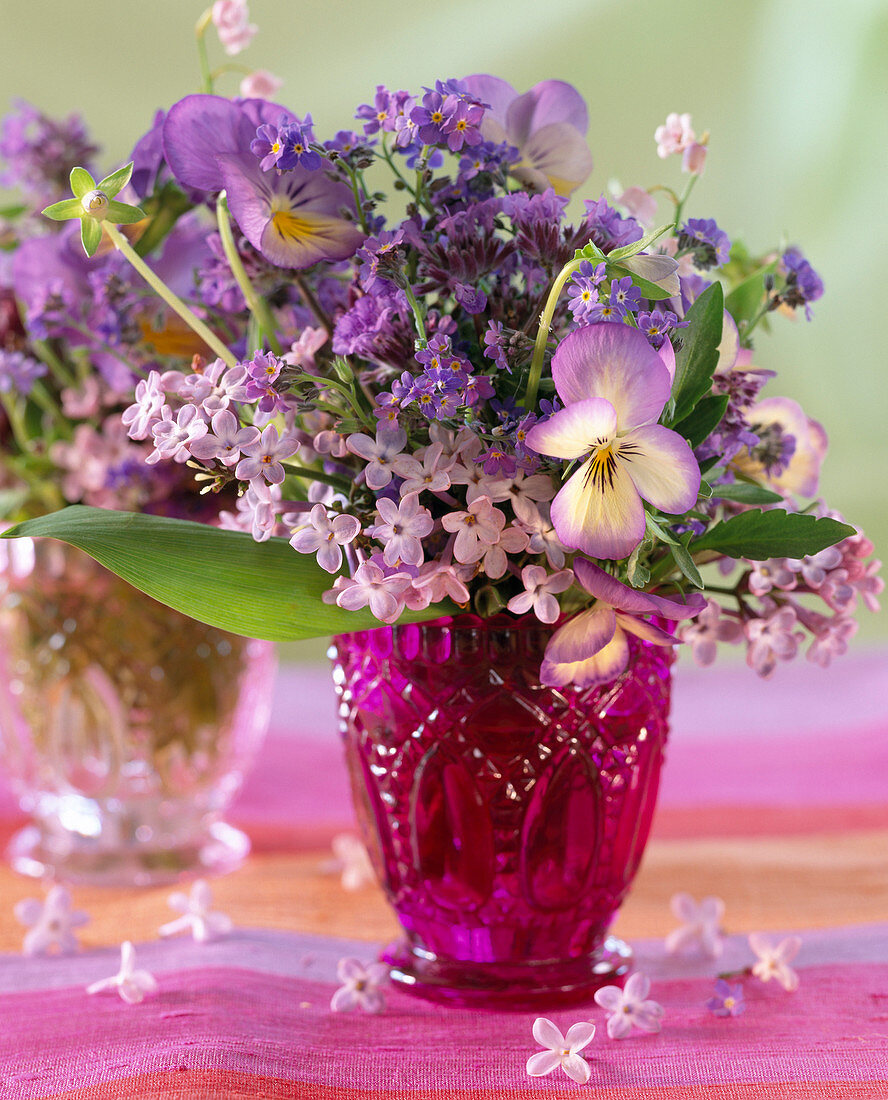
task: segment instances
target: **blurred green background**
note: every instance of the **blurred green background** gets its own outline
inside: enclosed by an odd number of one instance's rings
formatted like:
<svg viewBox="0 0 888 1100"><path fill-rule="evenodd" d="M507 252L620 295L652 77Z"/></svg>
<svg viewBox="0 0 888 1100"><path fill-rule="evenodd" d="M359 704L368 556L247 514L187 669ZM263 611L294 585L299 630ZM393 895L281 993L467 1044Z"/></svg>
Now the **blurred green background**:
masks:
<svg viewBox="0 0 888 1100"><path fill-rule="evenodd" d="M590 143L597 165L581 196L597 197L614 177L623 185L683 184L677 160L659 161L652 135L669 111L691 112L695 129L712 133L707 167L687 210L689 216L714 217L731 238L742 237L751 249L765 251L783 242L798 244L825 280L826 294L815 306L813 323L782 321L758 341L755 364L780 371L766 392L794 397L827 428L832 442L821 485L825 498L873 538L883 558L888 557L888 377L885 352L886 182L888 139L888 4L879 0L745 0L741 2L618 0L447 0L428 6L385 0L253 0L249 12L260 30L249 48L231 61L249 68L267 68L286 82L277 98L298 113L312 112L319 138L351 126L355 105L371 101L376 84L416 91L438 78L490 71L523 89L552 76L574 83L590 104ZM0 0L0 108L19 95L53 115L80 111L107 152L106 168L118 167L159 108L196 89L199 75L192 27L204 8L187 0L61 2L57 0ZM888 634L888 617L861 613L861 638ZM239 76L227 76L217 86L222 94L236 94ZM211 63L229 61L210 32Z"/></svg>

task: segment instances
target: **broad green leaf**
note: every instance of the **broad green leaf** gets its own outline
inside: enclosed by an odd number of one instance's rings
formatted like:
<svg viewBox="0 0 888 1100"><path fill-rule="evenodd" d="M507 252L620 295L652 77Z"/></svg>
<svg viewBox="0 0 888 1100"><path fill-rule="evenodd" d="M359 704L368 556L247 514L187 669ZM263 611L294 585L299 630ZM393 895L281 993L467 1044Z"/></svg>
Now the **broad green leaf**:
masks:
<svg viewBox="0 0 888 1100"><path fill-rule="evenodd" d="M319 567L313 556L296 553L283 538L257 544L248 534L223 530L184 520L76 506L13 526L1 537L44 536L56 538L79 548L146 594L192 617L234 633L276 641L289 641L376 628L381 625L367 610L353 612L322 603L321 594L332 587L334 578ZM420 612L406 613L399 622L415 622L457 613L454 605L445 601Z"/></svg>
<svg viewBox="0 0 888 1100"><path fill-rule="evenodd" d="M648 532L653 534L661 541L672 546L678 545L677 539L666 531L652 516L649 512L645 513L646 528Z"/></svg>
<svg viewBox="0 0 888 1100"><path fill-rule="evenodd" d="M676 367L672 395L674 406L673 422L682 420L689 415L701 398L709 392L713 373L718 361L718 349L722 334L724 307L723 292L720 284L714 283L697 298L685 316L689 326L682 330L682 346L676 354Z"/></svg>
<svg viewBox="0 0 888 1100"><path fill-rule="evenodd" d="M712 494L714 498L748 504L766 504L777 503L784 499L780 495L757 484L750 482L736 482L731 484L712 486Z"/></svg>
<svg viewBox="0 0 888 1100"><path fill-rule="evenodd" d="M109 198L113 198L129 181L131 177L133 169L133 162L129 162L128 164L107 176L97 184L97 188L105 192Z"/></svg>
<svg viewBox="0 0 888 1100"><path fill-rule="evenodd" d="M679 423L673 425L674 430L686 438L693 449L706 439L722 419L729 401L729 394L713 394L702 397L691 413Z"/></svg>
<svg viewBox="0 0 888 1100"><path fill-rule="evenodd" d="M77 199L81 199L85 195L96 188L95 180L87 170L81 167L74 167L71 171L69 178L70 187L74 195Z"/></svg>
<svg viewBox="0 0 888 1100"><path fill-rule="evenodd" d="M142 220L147 216L140 208L114 200L109 202L105 219L116 224L131 224Z"/></svg>
<svg viewBox="0 0 888 1100"><path fill-rule="evenodd" d="M703 535L689 545L693 553L704 550L717 551L730 557L754 560L766 560L775 557L800 558L814 554L854 534L855 528L827 517L819 518L806 514L792 513L779 509L765 511L753 509L714 525Z"/></svg>
<svg viewBox="0 0 888 1100"><path fill-rule="evenodd" d="M704 583L695 563L694 563L688 550L684 544L679 542L671 547L671 552L682 573L692 585L700 589L704 589Z"/></svg>
<svg viewBox="0 0 888 1100"><path fill-rule="evenodd" d="M764 276L775 271L778 261L777 259L753 272L732 289L725 301L725 307L732 316L739 326L742 321L749 321L760 309L764 301L765 292L764 287Z"/></svg>
<svg viewBox="0 0 888 1100"><path fill-rule="evenodd" d="M52 220L61 221L81 217L84 213L80 200L77 198L70 198L51 205L42 210L42 214Z"/></svg>
<svg viewBox="0 0 888 1100"><path fill-rule="evenodd" d="M607 275L609 279L617 279L629 276L633 284L641 290L643 296L650 300L662 300L672 296L669 291L619 264L613 264L607 262Z"/></svg>
<svg viewBox="0 0 888 1100"><path fill-rule="evenodd" d="M102 231L100 223L96 220L90 217L85 217L81 219L81 238L83 246L87 256L92 257L96 251L102 239Z"/></svg>
<svg viewBox="0 0 888 1100"><path fill-rule="evenodd" d="M653 255L645 254L641 254L620 260L620 266L625 268L634 276L654 285L671 297L681 294L681 286L679 277L677 273L678 263L671 257L660 254Z"/></svg>
<svg viewBox="0 0 888 1100"><path fill-rule="evenodd" d="M635 256L647 248L662 236L673 228L672 223L667 223L649 232L636 241L611 251L608 255L608 259L615 262L627 257Z"/></svg>

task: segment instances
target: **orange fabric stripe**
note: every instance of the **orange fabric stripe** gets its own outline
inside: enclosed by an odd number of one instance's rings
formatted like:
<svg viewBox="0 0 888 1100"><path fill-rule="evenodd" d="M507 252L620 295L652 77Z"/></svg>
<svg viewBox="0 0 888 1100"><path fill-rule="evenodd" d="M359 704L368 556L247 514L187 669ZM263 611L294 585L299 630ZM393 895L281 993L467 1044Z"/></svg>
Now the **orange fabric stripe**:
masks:
<svg viewBox="0 0 888 1100"><path fill-rule="evenodd" d="M541 1095L577 1096L577 1088L565 1080L562 1084L549 1077L545 1082L511 1090L482 1088L437 1090L381 1090L356 1087L346 1089L208 1069L189 1069L143 1075L58 1094L55 1100L294 1100L470 1100L539 1100ZM888 1092L888 1078L878 1082L815 1082L689 1086L627 1086L597 1085L593 1078L582 1090L582 1095L607 1100L884 1100Z"/></svg>

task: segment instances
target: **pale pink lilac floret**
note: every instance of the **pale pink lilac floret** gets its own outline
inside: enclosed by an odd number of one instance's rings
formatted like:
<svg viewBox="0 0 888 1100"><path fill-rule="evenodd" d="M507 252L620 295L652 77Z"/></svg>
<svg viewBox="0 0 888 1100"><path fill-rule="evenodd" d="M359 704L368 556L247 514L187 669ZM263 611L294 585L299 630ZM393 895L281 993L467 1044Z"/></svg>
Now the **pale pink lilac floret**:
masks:
<svg viewBox="0 0 888 1100"><path fill-rule="evenodd" d="M522 569L521 578L526 590L514 597L507 603L507 609L516 614L524 614L531 610L540 621L549 624L556 622L560 616L561 610L555 594L565 591L572 585L574 578L573 570L567 569L551 574L541 566L527 565Z"/></svg>
<svg viewBox="0 0 888 1100"><path fill-rule="evenodd" d="M300 553L316 553L318 564L329 573L336 573L342 565L343 554L342 547L350 544L361 531L359 519L349 515L330 515L325 505L318 503L313 506L308 517L308 523L295 531L289 541L291 546Z"/></svg>
<svg viewBox="0 0 888 1100"><path fill-rule="evenodd" d="M253 446L258 442L260 435L258 429L252 426L242 427L233 413L226 408L215 413L210 422L212 431L191 443L189 448L192 456L204 462L217 460L227 467L237 464L248 446Z"/></svg>
<svg viewBox="0 0 888 1100"><path fill-rule="evenodd" d="M572 1080L579 1084L585 1084L592 1074L588 1061L578 1053L592 1041L597 1027L592 1023L585 1020L574 1024L568 1029L566 1036L550 1019L540 1017L535 1020L532 1031L534 1039L546 1049L529 1057L526 1066L527 1075L538 1077L545 1076L560 1068Z"/></svg>
<svg viewBox="0 0 888 1100"><path fill-rule="evenodd" d="M593 557L617 559L629 556L645 535L646 523L643 499L669 514L681 514L695 505L701 482L700 470L687 442L678 434L656 423L670 395L671 383L665 363L638 330L615 324L588 325L568 335L559 346L551 362L555 388L565 407L546 420L531 427L526 444L536 453L582 463L552 501L551 517L559 537L566 547L579 549Z"/></svg>
<svg viewBox="0 0 888 1100"><path fill-rule="evenodd" d="M337 971L338 977L343 984L333 995L330 1005L333 1012L347 1012L359 1009L372 1014L381 1012L385 1006L385 998L381 987L388 981L389 969L385 964L376 962L365 965L355 958L349 957L339 960Z"/></svg>
<svg viewBox="0 0 888 1100"><path fill-rule="evenodd" d="M172 936L184 932L190 932L195 942L203 943L222 937L231 932L233 925L231 918L227 914L212 910L212 891L206 880L200 879L194 882L189 893L177 891L168 896L169 907L182 915L160 927L157 933L162 937Z"/></svg>
<svg viewBox="0 0 888 1100"><path fill-rule="evenodd" d="M376 876L366 846L356 835L344 833L333 837L331 843L334 859L331 863L340 874L340 881L344 890L351 892L376 883Z"/></svg>
<svg viewBox="0 0 888 1100"><path fill-rule="evenodd" d="M667 116L665 124L657 127L654 136L657 146L657 155L664 159L671 155L682 153L697 139L692 127L690 114L671 113Z"/></svg>
<svg viewBox="0 0 888 1100"><path fill-rule="evenodd" d="M500 534L498 541L488 548L480 560L481 569L490 578L495 580L504 576L508 567L508 555L516 555L527 549L529 542L528 534L521 527L513 525L504 528Z"/></svg>
<svg viewBox="0 0 888 1100"><path fill-rule="evenodd" d="M773 979L787 991L792 993L799 987L799 975L788 964L797 956L802 940L797 936L789 936L778 942L775 937L770 937L757 932L749 935L749 944L757 959L751 969L752 974L764 983Z"/></svg>
<svg viewBox="0 0 888 1100"><path fill-rule="evenodd" d="M367 534L384 544L383 558L387 566L397 566L403 563L415 566L421 565L424 559L422 539L431 532L434 522L430 512L419 504L418 494L414 493L403 497L399 503L381 496L377 501L377 511L380 522L367 529Z"/></svg>
<svg viewBox="0 0 888 1100"><path fill-rule="evenodd" d="M399 455L393 459L392 466L394 473L404 480L400 488L400 492L402 496L425 491L439 493L450 488L451 482L448 470L449 460L443 460L443 444L434 443L412 455ZM443 461L444 465L438 468Z"/></svg>
<svg viewBox="0 0 888 1100"><path fill-rule="evenodd" d="M272 99L283 85L283 81L267 70L259 69L249 74L240 82L239 89L241 97L248 99L258 98L265 99Z"/></svg>
<svg viewBox="0 0 888 1100"><path fill-rule="evenodd" d="M603 987L594 994L594 1001L609 1013L607 1021L608 1036L612 1039L624 1039L629 1037L634 1026L646 1032L655 1033L660 1032L664 1009L659 1003L648 998L651 985L650 979L640 971L635 971L627 980L623 988L613 985Z"/></svg>
<svg viewBox="0 0 888 1100"><path fill-rule="evenodd" d="M349 610L357 610L368 606L372 614L383 623L392 623L399 617L405 605L405 593L412 585L412 578L409 573L401 571L386 575L381 567L372 561L365 561L359 565L353 578L338 577L334 583L335 603L342 608Z"/></svg>
<svg viewBox="0 0 888 1100"><path fill-rule="evenodd" d="M506 523L505 514L499 509L495 508L488 497L482 496L473 500L465 511L451 512L442 517L442 526L449 532L457 534L453 547L453 556L460 562L464 564L476 562L482 558L490 548L498 543Z"/></svg>
<svg viewBox="0 0 888 1100"><path fill-rule="evenodd" d="M55 885L48 892L43 902L33 898L25 899L17 903L14 908L16 919L28 929L23 942L23 954L30 956L49 953L54 950L61 954L68 954L77 951L79 943L73 930L88 923L90 919L88 913L72 909L71 893L62 885Z"/></svg>
<svg viewBox="0 0 888 1100"><path fill-rule="evenodd" d="M247 47L257 31L257 27L249 22L248 6L245 0L215 0L211 10L211 17L225 51L231 56L238 54Z"/></svg>
<svg viewBox="0 0 888 1100"><path fill-rule="evenodd" d="M720 606L715 600L707 599L705 607L692 622L682 623L677 629L677 635L680 641L691 646L692 656L696 664L702 667L711 665L716 658L718 643L739 644L745 637L742 625L736 619L724 616Z"/></svg>
<svg viewBox="0 0 888 1100"><path fill-rule="evenodd" d="M146 378L139 381L135 389L135 402L122 413L122 421L132 439L143 440L149 437L153 425L160 421L166 400L166 394L162 386L159 372L151 371Z"/></svg>
<svg viewBox="0 0 888 1100"><path fill-rule="evenodd" d="M163 418L152 426L154 449L145 459L146 464L155 464L162 460L172 460L178 463L183 463L191 457L190 445L207 434L208 428L207 424L201 417L199 410L195 405L183 405L174 419L172 411L169 406L164 406L162 410Z"/></svg>
<svg viewBox="0 0 888 1100"><path fill-rule="evenodd" d="M658 207L657 200L647 191L635 185L624 190L616 199L617 203L622 206L642 225L649 228L653 226Z"/></svg>
<svg viewBox="0 0 888 1100"><path fill-rule="evenodd" d="M791 660L797 655L799 643L804 640L804 634L796 629L798 622L796 608L788 604L779 605L767 597L761 601L763 616L746 621L743 628L748 642L747 655L747 664L764 678L770 678L778 662Z"/></svg>
<svg viewBox="0 0 888 1100"><path fill-rule="evenodd" d="M688 893L678 893L672 896L670 904L674 916L683 923L666 937L665 948L669 954L695 952L710 958L718 958L724 951L724 938L721 926L726 906L721 898L712 896L704 897L698 904Z"/></svg>
<svg viewBox="0 0 888 1100"><path fill-rule="evenodd" d="M279 438L275 425L268 425L257 440L243 447L241 452L246 456L238 462L235 473L238 479L250 481L263 479L270 484L281 484L286 476L282 463L299 449L300 443L293 435L287 434Z"/></svg>
<svg viewBox="0 0 888 1100"><path fill-rule="evenodd" d="M652 615L674 621L694 617L705 607L705 599L696 593L681 599L669 599L629 588L590 562L577 557L572 564L576 578L597 600L592 607L581 612L557 630L548 643L541 669L541 683L551 686L561 686L571 683L584 687L612 681L624 671L629 661L628 635L632 634L656 645L669 646L676 644L677 638L639 616Z"/></svg>
<svg viewBox="0 0 888 1100"><path fill-rule="evenodd" d="M88 995L115 990L122 1000L128 1004L136 1004L141 1002L147 994L155 992L157 988L157 981L147 970L135 968L136 956L133 944L126 940L121 947L121 962L119 971L116 975L93 983L85 989Z"/></svg>
<svg viewBox="0 0 888 1100"><path fill-rule="evenodd" d="M407 443L407 433L399 427L394 430L381 428L377 431L375 440L363 433L356 433L349 436L346 441L347 450L368 462L364 470L364 475L367 486L373 490L383 489L390 483L394 474L393 463L402 452Z"/></svg>

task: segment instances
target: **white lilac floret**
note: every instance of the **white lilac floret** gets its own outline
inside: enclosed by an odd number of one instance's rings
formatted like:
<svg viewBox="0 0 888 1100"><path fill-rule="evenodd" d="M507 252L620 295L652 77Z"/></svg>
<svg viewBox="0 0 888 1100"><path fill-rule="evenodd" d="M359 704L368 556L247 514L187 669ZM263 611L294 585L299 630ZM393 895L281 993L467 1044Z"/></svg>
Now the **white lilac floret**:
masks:
<svg viewBox="0 0 888 1100"><path fill-rule="evenodd" d="M195 941L201 943L222 937L231 932L233 925L231 918L226 914L212 909L212 892L208 883L201 879L194 882L188 895L178 890L168 897L168 905L181 915L172 921L165 924L158 929L159 936L166 937L176 935L183 932L190 932Z"/></svg>
<svg viewBox="0 0 888 1100"><path fill-rule="evenodd" d="M48 892L43 903L36 899L26 899L17 903L14 910L17 920L29 929L25 936L22 949L24 954L30 956L56 951L60 954L68 954L77 951L79 944L74 930L88 923L90 919L86 912L73 909L70 892L63 886L55 885Z"/></svg>
<svg viewBox="0 0 888 1100"><path fill-rule="evenodd" d="M118 973L110 977L93 983L85 989L89 995L105 992L116 992L124 1002L131 1005L140 1003L149 994L156 992L158 985L156 979L147 970L136 967L136 951L131 941L125 941L121 947L121 961Z"/></svg>
<svg viewBox="0 0 888 1100"><path fill-rule="evenodd" d="M607 1025L608 1036L612 1039L627 1039L635 1028L651 1033L660 1032L664 1013L663 1006L648 997L651 986L650 978L639 970L628 977L623 988L613 985L604 986L594 994L594 1001L608 1012Z"/></svg>
<svg viewBox="0 0 888 1100"><path fill-rule="evenodd" d="M537 1077L546 1076L559 1068L572 1080L579 1084L585 1084L591 1077L591 1068L588 1062L580 1053L593 1039L596 1029L594 1023L583 1021L573 1024L564 1035L551 1020L541 1017L535 1020L532 1031L534 1039L546 1049L530 1056L526 1064L526 1074Z"/></svg>

